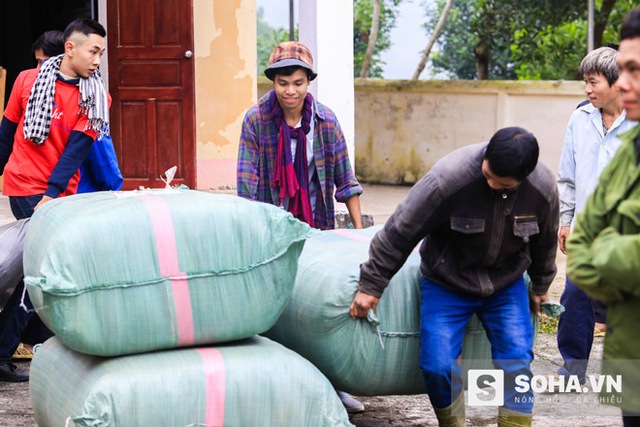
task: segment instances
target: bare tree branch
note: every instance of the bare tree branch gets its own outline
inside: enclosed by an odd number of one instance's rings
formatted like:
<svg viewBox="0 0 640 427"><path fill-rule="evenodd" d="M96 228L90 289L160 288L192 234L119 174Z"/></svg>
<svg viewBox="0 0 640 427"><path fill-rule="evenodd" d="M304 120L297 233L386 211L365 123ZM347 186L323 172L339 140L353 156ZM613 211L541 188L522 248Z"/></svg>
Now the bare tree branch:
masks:
<svg viewBox="0 0 640 427"><path fill-rule="evenodd" d="M381 3L382 0L373 0L373 11L371 28L368 43L367 48L360 73L360 77L362 78L366 77L371 66L372 58L374 52L378 34L379 26Z"/></svg>
<svg viewBox="0 0 640 427"><path fill-rule="evenodd" d="M417 80L424 69L426 65L430 52L433 47L443 28L446 21L447 16L453 4L453 0L447 0L446 4L443 11L429 40L427 46L423 52L423 54L419 64L411 80Z"/></svg>

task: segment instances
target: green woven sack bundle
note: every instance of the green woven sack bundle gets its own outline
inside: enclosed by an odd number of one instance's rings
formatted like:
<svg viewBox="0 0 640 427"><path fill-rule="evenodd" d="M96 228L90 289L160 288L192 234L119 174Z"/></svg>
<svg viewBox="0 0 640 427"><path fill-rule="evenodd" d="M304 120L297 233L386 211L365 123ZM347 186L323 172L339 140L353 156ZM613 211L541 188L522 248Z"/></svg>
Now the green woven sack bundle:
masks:
<svg viewBox="0 0 640 427"><path fill-rule="evenodd" d="M107 358L82 354L68 349L56 338L49 339L35 353L30 372L30 394L37 424L41 427L121 427L144 426L162 427L191 426L298 426L313 427L352 426L345 410L330 383L312 364L297 354L274 342L262 337L253 337L248 339L216 346L168 350L143 354Z"/></svg>
<svg viewBox="0 0 640 427"><path fill-rule="evenodd" d="M278 322L265 335L302 355L316 365L329 379L336 388L356 395L367 396L425 393L419 362L420 300L420 257L416 249L392 280L379 301L375 318L353 320L349 315L349 308L357 289L360 264L367 260L370 240L381 225L361 230L342 230L324 231L308 239L300 257L296 282L291 298ZM462 362L463 370L492 368L489 342L479 321L474 315L467 327L463 343Z"/></svg>
<svg viewBox="0 0 640 427"><path fill-rule="evenodd" d="M54 200L42 206L31 219L24 247L25 279L30 297L40 317L66 346L83 353L106 356L129 354L176 347L217 343L246 338L265 331L275 323L291 293L297 269L297 261L305 241L313 229L277 207L232 196L188 190L165 189L127 192L105 192L77 195Z"/></svg>

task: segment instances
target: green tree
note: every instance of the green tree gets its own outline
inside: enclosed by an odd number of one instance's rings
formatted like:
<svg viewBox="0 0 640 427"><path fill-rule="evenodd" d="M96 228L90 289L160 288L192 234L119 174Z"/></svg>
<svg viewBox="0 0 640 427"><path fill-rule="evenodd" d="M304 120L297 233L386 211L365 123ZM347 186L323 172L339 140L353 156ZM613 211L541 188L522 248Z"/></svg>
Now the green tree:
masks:
<svg viewBox="0 0 640 427"><path fill-rule="evenodd" d="M373 54L375 51L377 38L378 34L380 17L380 11L382 0L372 0L373 3L372 22L368 40L367 49L363 61L362 68L359 74L360 77L367 77L370 66L371 66Z"/></svg>
<svg viewBox="0 0 640 427"><path fill-rule="evenodd" d="M520 28L514 32L514 41L511 47L512 52L511 60L518 64L516 71L518 78L523 80L552 79L570 79L581 80L583 76L577 75L577 69L582 59L587 52L587 25L586 12L572 20L566 20L556 25L548 25L542 28ZM630 0L600 0L595 2L594 21L594 47L599 47L608 43L618 44L619 40L619 28L624 18L628 12L637 6L636 1Z"/></svg>
<svg viewBox="0 0 640 427"><path fill-rule="evenodd" d="M474 39L469 30L472 11L475 0L459 0L454 3L438 41L439 48L431 53L432 74L440 73L455 79L475 79L475 63L472 53ZM445 5L445 0L439 0L435 6L427 9L428 20L423 26L428 34L432 34L436 24L435 17L440 16Z"/></svg>
<svg viewBox="0 0 640 427"><path fill-rule="evenodd" d="M629 12L639 6L638 1L636 0L617 0L608 18L607 24L603 33L602 44L609 43L619 43L620 28L624 19Z"/></svg>
<svg viewBox="0 0 640 427"><path fill-rule="evenodd" d="M271 53L278 44L289 39L289 34L287 29L283 28L273 28L268 22L264 20L264 11L262 7L260 7L257 12L257 72L259 76L263 75L264 70L268 65L268 61ZM297 40L298 32L296 27L296 38Z"/></svg>
<svg viewBox="0 0 640 427"><path fill-rule="evenodd" d="M582 14L586 15L586 1L580 0L456 0L440 40L440 50L431 60L436 72L445 72L454 77L466 79L514 79L520 64L512 58L514 40L519 29L524 28L532 35L536 35L549 26L557 26L564 22L570 22ZM429 20L425 25L427 32L432 31L437 16L444 5L444 0L437 0L435 8L428 9Z"/></svg>
<svg viewBox="0 0 640 427"><path fill-rule="evenodd" d="M440 40L440 51L433 55L432 61L434 72L444 72L454 78L469 79L582 79L576 75L578 64L587 51L587 1L581 0L456 0ZM594 46L598 47L606 43L617 43L620 24L625 15L637 5L637 0L595 0ZM428 11L429 18L424 28L430 33L445 0L437 0L436 6Z"/></svg>
<svg viewBox="0 0 640 427"><path fill-rule="evenodd" d="M380 59L380 55L391 47L390 33L396 24L399 4L404 0L380 0L380 13L377 36L375 43L375 49L371 58L371 63L367 71L367 77L382 77L383 67L386 64ZM365 60L372 23L374 4L372 0L354 0L354 77L359 77L362 66Z"/></svg>
<svg viewBox="0 0 640 427"><path fill-rule="evenodd" d="M429 40L426 47L422 52L421 59L412 77L413 80L417 80L424 69L427 63L430 54L433 47L441 32L443 27L446 22L448 15L453 4L454 0L446 0L446 3L442 12L431 35L429 36Z"/></svg>
<svg viewBox="0 0 640 427"><path fill-rule="evenodd" d="M433 53L431 60L434 72L444 73L454 78L465 79L487 78L496 79L510 79L515 78L512 65L509 60L510 33L513 19L510 4L506 2L498 2L478 0L455 0L439 40L439 50ZM445 5L445 0L438 0L435 5L427 9L428 21L423 25L429 35L434 30L437 17L439 17Z"/></svg>
<svg viewBox="0 0 640 427"><path fill-rule="evenodd" d="M398 5L404 0L380 0L380 18L375 47L366 77L382 77L384 63L380 58L380 54L391 47L390 34L395 25L398 12ZM365 58L372 23L373 5L373 0L354 0L354 77L358 77ZM268 65L268 60L271 52L276 45L289 39L288 29L282 28L274 28L264 20L264 10L260 7L257 12L257 35L258 75L262 75L264 70ZM299 40L299 31L296 27L294 39Z"/></svg>
<svg viewBox="0 0 640 427"><path fill-rule="evenodd" d="M583 79L576 73L581 60L587 52L587 29L582 20L574 20L554 27L550 26L534 32L525 29L517 30L512 48L512 59L519 64L515 72L520 80L554 80L561 79L568 80Z"/></svg>

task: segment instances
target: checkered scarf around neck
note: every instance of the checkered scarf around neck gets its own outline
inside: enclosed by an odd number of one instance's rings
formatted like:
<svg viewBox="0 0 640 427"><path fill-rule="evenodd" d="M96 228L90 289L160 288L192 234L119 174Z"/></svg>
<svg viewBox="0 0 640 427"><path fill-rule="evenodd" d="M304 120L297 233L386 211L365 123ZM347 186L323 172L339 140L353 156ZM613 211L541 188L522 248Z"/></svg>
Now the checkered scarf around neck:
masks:
<svg viewBox="0 0 640 427"><path fill-rule="evenodd" d="M312 208L309 197L308 183L307 146L306 134L310 131L310 124L312 113L313 96L307 92L302 111L302 122L300 128L292 128L285 121L284 114L275 94L271 94L271 111L278 130L278 147L275 162L275 175L273 186L279 189L279 199L289 198L289 205L288 210L297 218L313 227L314 225ZM295 159L292 159L291 146L291 139L297 139L297 145Z"/></svg>
<svg viewBox="0 0 640 427"><path fill-rule="evenodd" d="M29 96L24 121L24 138L38 144L42 144L49 137L56 82L64 54L50 58L43 63ZM98 69L88 78L79 78L79 88L80 98L79 103L80 109L79 114L88 114L88 120L85 130L99 131L100 137L105 135L108 131L109 116L107 92Z"/></svg>

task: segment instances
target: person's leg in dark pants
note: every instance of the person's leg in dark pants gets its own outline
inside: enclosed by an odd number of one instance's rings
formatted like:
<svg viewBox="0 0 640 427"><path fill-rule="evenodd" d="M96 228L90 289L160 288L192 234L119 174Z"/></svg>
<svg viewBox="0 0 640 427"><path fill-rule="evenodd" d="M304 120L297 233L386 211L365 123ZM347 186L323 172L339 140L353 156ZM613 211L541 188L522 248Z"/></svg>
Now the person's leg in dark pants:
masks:
<svg viewBox="0 0 640 427"><path fill-rule="evenodd" d="M21 334L29 321L35 313L31 305L30 301L25 301L28 311L20 307L24 285L21 280L16 287L16 289L10 298L2 311L0 311L0 362L9 362L20 342Z"/></svg>
<svg viewBox="0 0 640 427"><path fill-rule="evenodd" d="M36 314L30 320L21 334L22 342L33 345L43 342L54 335L52 331L48 328ZM18 219L29 218L33 215L35 207L40 201L43 195L38 195L19 197L10 197L10 204L13 215ZM25 294L25 302L29 299L28 294Z"/></svg>
<svg viewBox="0 0 640 427"><path fill-rule="evenodd" d="M31 346L41 343L55 335L44 323L36 313L28 323L25 329L22 334L22 342Z"/></svg>
<svg viewBox="0 0 640 427"><path fill-rule="evenodd" d="M31 318L35 315L31 302L26 291L23 298L24 283L21 279L4 307L0 313L0 380L7 381L24 381L28 379L28 375L17 370L15 366L10 363L13 355L21 340L22 334ZM10 196L10 206L13 214L16 219L30 218L33 215L36 204L42 199L42 195L33 195L35 196L14 197ZM20 305L23 300L26 310Z"/></svg>
<svg viewBox="0 0 640 427"><path fill-rule="evenodd" d="M21 280L12 295L3 309L0 313L0 381L25 381L29 378L27 374L17 370L15 366L10 363L13 355L20 342L22 333L30 319L35 313L32 309L31 303L25 297L25 304L31 311L26 311L20 305L24 285Z"/></svg>
<svg viewBox="0 0 640 427"><path fill-rule="evenodd" d="M634 413L627 411L623 410L622 412L623 426L626 427L640 427L640 413Z"/></svg>
<svg viewBox="0 0 640 427"><path fill-rule="evenodd" d="M607 309L606 305L607 304L602 301L597 300L593 299L592 302L592 307L594 311L595 321L597 323L607 324L606 323L606 319Z"/></svg>
<svg viewBox="0 0 640 427"><path fill-rule="evenodd" d="M607 308L605 303L601 301L597 300L592 300L592 307L594 311L595 323L594 332L594 336L598 336L601 337L605 335L606 329L606 320Z"/></svg>
<svg viewBox="0 0 640 427"><path fill-rule="evenodd" d="M593 334L595 322L591 299L567 277L564 291L559 302L566 308L559 318L557 337L558 348L564 360L563 366L558 370L558 374L564 376L576 375L580 383L584 383L585 379L588 361L593 342Z"/></svg>

